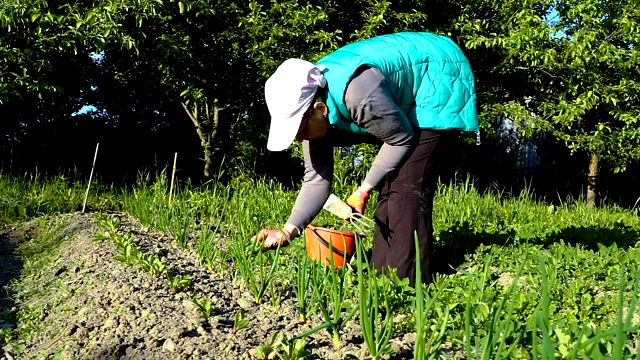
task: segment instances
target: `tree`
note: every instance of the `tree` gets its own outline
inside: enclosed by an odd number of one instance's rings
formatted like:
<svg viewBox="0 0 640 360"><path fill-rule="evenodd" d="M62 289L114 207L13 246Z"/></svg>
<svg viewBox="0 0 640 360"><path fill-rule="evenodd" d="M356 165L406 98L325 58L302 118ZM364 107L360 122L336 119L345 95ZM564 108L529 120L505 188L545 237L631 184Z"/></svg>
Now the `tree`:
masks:
<svg viewBox="0 0 640 360"><path fill-rule="evenodd" d="M249 5L249 11L241 20L241 26L250 41L247 53L259 67L262 84L285 59L292 58L299 58L314 62L334 50L349 43L378 35L402 31L424 31L426 26L426 5L419 1L399 1L393 2L382 0L358 0L347 5L337 1L308 1L302 3L298 0L253 1ZM361 181L362 173L365 163L357 169L353 168L353 157L371 159L376 150L370 145L357 145L350 151L336 151L338 162L336 168L349 169L343 173L348 177L344 181ZM293 155L301 158L301 147L294 147ZM256 109L264 114L267 110L263 108Z"/></svg>
<svg viewBox="0 0 640 360"><path fill-rule="evenodd" d="M244 119L243 115L252 100L246 79L251 76L250 62L226 33L238 27L235 17L236 7L232 2L193 1L189 2L168 1L140 20L135 14L121 19L123 33L134 41L136 54L123 48L116 42L107 44L105 48L104 68L120 81L121 85L130 87L141 81L156 90L156 101L165 103L176 102L184 112L176 121L191 121L204 153L204 176L211 176L213 163L221 163L223 157L232 153L234 128ZM144 89L140 88L137 96L144 96Z"/></svg>
<svg viewBox="0 0 640 360"><path fill-rule="evenodd" d="M640 54L638 47L640 40L640 4L633 0L527 0L515 3L505 3L488 0L484 4L495 7L498 14L496 23L486 19L474 18L466 11L461 15L460 28L468 47L490 49L504 54L494 72L503 75L525 76L527 93L520 93L515 97L511 94L502 105L497 102L492 105L497 111L506 115L523 125L529 132L538 131L548 132L563 140L573 152L584 151L590 153L587 198L589 206L594 206L596 198L596 179L599 160L608 161L616 172L624 171L627 165L640 159Z"/></svg>
<svg viewBox="0 0 640 360"><path fill-rule="evenodd" d="M139 55L131 61L123 54L114 56L114 52L123 52L117 48L106 48L106 62L112 61L117 57L121 63L113 63L114 70L121 69L120 77L131 83L141 74L155 74L167 88L167 95L181 98L184 110L193 124L204 151L204 175L210 176L212 167L226 158L258 153L256 140L265 139L268 121L263 101L263 83L267 76L286 58L298 56L315 60L328 51L344 44L340 34L347 32L350 38L365 38L375 35L378 31L417 28L418 21L425 18L421 12L412 10L413 1L404 1L393 7L389 2L374 0L359 1L353 6L345 7L333 2L313 2L301 4L297 1L254 1L243 7L231 1L215 2L197 0L193 1L169 1L153 14L140 21L124 20L122 33L134 40Z"/></svg>
<svg viewBox="0 0 640 360"><path fill-rule="evenodd" d="M249 10L241 20L241 27L250 40L248 51L252 59L258 64L264 79L269 76L282 61L295 56L313 62L332 51L348 43L382 34L400 31L419 31L425 29L426 15L424 11L426 6L417 1L399 1L393 4L384 0L359 0L347 6L335 1L308 1L303 4L296 0L260 1L250 1Z"/></svg>
<svg viewBox="0 0 640 360"><path fill-rule="evenodd" d="M40 170L44 164L59 170L52 162L63 163L66 158L53 158L52 146L58 146L60 152L71 145L63 141L70 139L77 144L82 141L81 133L74 131L86 127L78 122L80 117L71 117L92 94L91 88L95 83L98 70L89 54L102 52L107 43L130 50L131 54L135 54L135 44L129 36L122 32L124 19L130 16L135 20L156 12L159 2L154 0L118 1L105 0L95 1L67 1L49 2L41 0L16 1L12 0L0 0L0 113L2 133L11 141L3 141L3 150L10 150L13 156L17 154L27 158L30 154L35 161L40 160ZM31 143L24 141L28 136ZM98 123L89 125L99 127Z"/></svg>
<svg viewBox="0 0 640 360"><path fill-rule="evenodd" d="M28 0L24 1L2 0L0 4L0 105L6 103L12 95L19 97L29 93L39 94L48 93L58 93L64 90L60 86L48 82L43 78L53 70L50 58L56 58L63 54L87 54L92 51L102 51L108 38L117 38L124 47L131 48L135 46L131 39L120 31L122 26L119 22L123 14L128 14L133 4L126 1L101 0L93 2L62 1L55 4L42 0ZM157 1L141 0L135 2L137 8L147 11L154 11Z"/></svg>

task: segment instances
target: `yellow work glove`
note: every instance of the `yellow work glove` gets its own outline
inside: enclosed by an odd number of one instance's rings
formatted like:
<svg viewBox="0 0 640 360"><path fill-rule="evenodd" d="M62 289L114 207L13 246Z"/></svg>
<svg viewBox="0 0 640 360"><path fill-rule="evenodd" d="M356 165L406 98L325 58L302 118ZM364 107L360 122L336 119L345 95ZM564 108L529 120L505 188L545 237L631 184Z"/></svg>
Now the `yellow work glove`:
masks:
<svg viewBox="0 0 640 360"><path fill-rule="evenodd" d="M352 207L354 211L364 216L366 205L370 195L369 192L365 191L358 187L348 198L346 202L348 205Z"/></svg>

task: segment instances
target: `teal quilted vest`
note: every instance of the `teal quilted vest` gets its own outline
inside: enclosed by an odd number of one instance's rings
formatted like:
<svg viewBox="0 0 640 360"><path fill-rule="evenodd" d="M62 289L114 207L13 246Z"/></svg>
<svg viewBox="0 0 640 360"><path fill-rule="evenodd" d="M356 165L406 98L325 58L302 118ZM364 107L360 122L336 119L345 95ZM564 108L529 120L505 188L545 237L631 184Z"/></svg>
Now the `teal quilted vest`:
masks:
<svg viewBox="0 0 640 360"><path fill-rule="evenodd" d="M329 122L340 130L354 132L365 132L353 122L344 102L346 87L359 66L368 65L376 68L382 72L390 84L400 107L414 126L429 129L454 129L468 131L478 131L478 123L476 105L476 97L473 74L468 61L457 45L450 38L428 33L414 33L406 32L380 36L346 45L318 61L316 65L322 65L326 67L323 73L328 83L327 105L329 109Z"/></svg>

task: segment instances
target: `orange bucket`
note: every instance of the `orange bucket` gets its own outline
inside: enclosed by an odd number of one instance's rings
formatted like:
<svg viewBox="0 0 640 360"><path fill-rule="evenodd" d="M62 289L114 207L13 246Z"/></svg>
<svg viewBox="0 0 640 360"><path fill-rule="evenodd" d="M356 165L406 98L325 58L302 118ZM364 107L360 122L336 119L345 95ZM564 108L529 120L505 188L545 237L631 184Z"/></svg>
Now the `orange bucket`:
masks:
<svg viewBox="0 0 640 360"><path fill-rule="evenodd" d="M331 266L331 258L335 267L342 267L352 257L356 250L355 233L330 229L308 225L305 230L305 244L307 255L315 261L324 262L327 266Z"/></svg>

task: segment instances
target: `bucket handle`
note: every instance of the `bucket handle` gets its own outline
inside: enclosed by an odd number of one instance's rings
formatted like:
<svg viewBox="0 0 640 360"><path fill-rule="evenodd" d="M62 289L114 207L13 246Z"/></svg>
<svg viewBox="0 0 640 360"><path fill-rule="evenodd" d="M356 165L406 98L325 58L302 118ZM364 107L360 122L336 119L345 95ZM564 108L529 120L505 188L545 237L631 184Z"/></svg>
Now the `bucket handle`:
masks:
<svg viewBox="0 0 640 360"><path fill-rule="evenodd" d="M314 234L318 241L326 247L332 249L332 251L344 258L348 258L347 254L340 250L332 246L317 233L315 229L309 227L309 230Z"/></svg>

